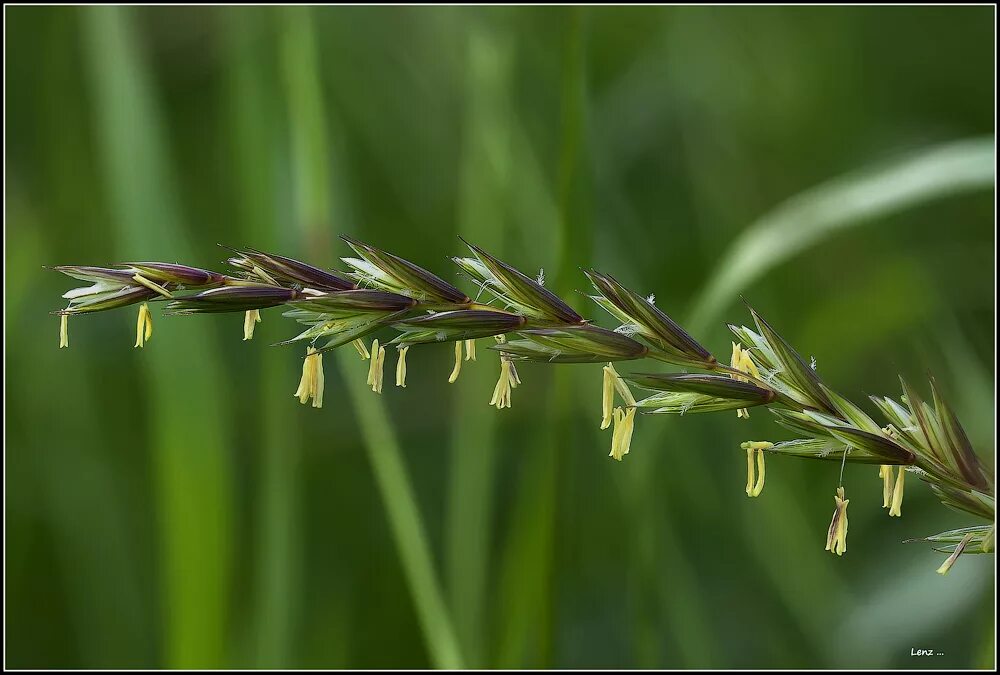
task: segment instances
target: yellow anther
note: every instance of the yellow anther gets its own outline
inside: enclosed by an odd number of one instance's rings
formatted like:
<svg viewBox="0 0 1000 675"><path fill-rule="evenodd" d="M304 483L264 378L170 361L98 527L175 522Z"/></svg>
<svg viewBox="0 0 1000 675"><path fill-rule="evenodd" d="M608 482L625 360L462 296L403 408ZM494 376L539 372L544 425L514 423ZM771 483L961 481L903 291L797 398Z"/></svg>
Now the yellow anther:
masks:
<svg viewBox="0 0 1000 675"><path fill-rule="evenodd" d="M448 382L453 383L457 380L461 371L462 357L462 343L456 340L454 348L455 360L453 369L449 377Z"/></svg>
<svg viewBox="0 0 1000 675"><path fill-rule="evenodd" d="M164 297L170 299L174 297L172 295L167 289L139 274L135 274L132 279L141 285L155 292Z"/></svg>
<svg viewBox="0 0 1000 675"><path fill-rule="evenodd" d="M601 430L606 429L611 425L613 418L614 390L614 377L609 365L603 368L602 399L602 415Z"/></svg>
<svg viewBox="0 0 1000 675"><path fill-rule="evenodd" d="M892 498L889 513L890 516L902 517L900 509L904 492L905 466L899 466L892 494Z"/></svg>
<svg viewBox="0 0 1000 675"><path fill-rule="evenodd" d="M475 340L469 339L471 340L465 340L465 346L466 352L465 361L476 361L476 349Z"/></svg>
<svg viewBox="0 0 1000 675"><path fill-rule="evenodd" d="M843 555L847 549L846 540L848 529L847 509L849 502L845 497L844 487L838 487L835 499L836 508L829 528L828 533L825 550L830 551L839 556Z"/></svg>
<svg viewBox="0 0 1000 675"><path fill-rule="evenodd" d="M624 456L629 453L631 440L634 427L635 408L629 408L625 411L620 407L616 407L613 412L613 421L614 425L611 450L608 456L620 462Z"/></svg>
<svg viewBox="0 0 1000 675"><path fill-rule="evenodd" d="M406 387L405 381L406 377L406 354L410 346L405 346L398 349L398 357L396 371L396 387Z"/></svg>
<svg viewBox="0 0 1000 675"><path fill-rule="evenodd" d="M883 482L883 508L890 508L892 500L893 490L893 465L880 465L879 472L879 476Z"/></svg>
<svg viewBox="0 0 1000 675"><path fill-rule="evenodd" d="M62 314L60 317L60 337L59 348L65 348L69 346L68 329L68 314Z"/></svg>
<svg viewBox="0 0 1000 675"><path fill-rule="evenodd" d="M374 339L372 343L369 372L367 380L367 384L371 386L373 392L381 394L383 381L383 369L385 353L385 346L380 346L378 340Z"/></svg>
<svg viewBox="0 0 1000 675"><path fill-rule="evenodd" d="M755 378L759 378L759 372L750 355L749 350L742 348L740 343L732 342L732 346L731 367L741 372L751 375ZM741 408L737 410L737 418L749 419L749 412L747 408ZM749 382L748 378L742 377L734 374L730 376L740 381Z"/></svg>
<svg viewBox="0 0 1000 675"><path fill-rule="evenodd" d="M351 342L359 354L363 361L370 358L369 351L364 343L361 339L356 339Z"/></svg>
<svg viewBox="0 0 1000 675"><path fill-rule="evenodd" d="M139 306L136 330L136 340L134 347L143 348L146 341L151 338L153 326L152 317L148 307L147 303L143 303Z"/></svg>
<svg viewBox="0 0 1000 675"><path fill-rule="evenodd" d="M937 573L944 575L948 573L958 558L964 551L975 534L970 532L963 537L961 541L957 544L955 549L952 553L937 570Z"/></svg>
<svg viewBox="0 0 1000 675"><path fill-rule="evenodd" d="M299 399L303 405L311 398L313 408L322 408L325 379L322 363L322 355L312 346L307 348L306 356L303 362L302 373L297 390L293 395Z"/></svg>
<svg viewBox="0 0 1000 675"><path fill-rule="evenodd" d="M501 364L501 372L499 377L489 404L499 409L511 407L511 392L520 382L516 370L511 362L501 355L500 366Z"/></svg>
<svg viewBox="0 0 1000 675"><path fill-rule="evenodd" d="M253 310L248 310L245 312L244 331L243 341L252 340L256 323L261 322L261 318L259 310L255 309Z"/></svg>
<svg viewBox="0 0 1000 675"><path fill-rule="evenodd" d="M763 489L765 480L765 466L764 451L773 448L773 443L765 441L749 441L741 444L741 448L745 449L747 454L747 475L746 494L751 497L756 497L760 495Z"/></svg>

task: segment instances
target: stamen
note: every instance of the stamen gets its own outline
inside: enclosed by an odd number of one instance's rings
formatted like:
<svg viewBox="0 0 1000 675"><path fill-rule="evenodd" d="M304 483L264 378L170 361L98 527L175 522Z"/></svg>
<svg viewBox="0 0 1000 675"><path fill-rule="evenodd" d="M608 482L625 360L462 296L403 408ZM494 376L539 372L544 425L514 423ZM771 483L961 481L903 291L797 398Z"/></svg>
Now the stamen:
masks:
<svg viewBox="0 0 1000 675"><path fill-rule="evenodd" d="M462 356L462 343L456 340L454 349L455 357L455 364L448 380L449 383L454 383L458 378L461 370Z"/></svg>
<svg viewBox="0 0 1000 675"><path fill-rule="evenodd" d="M634 429L634 421L636 408L630 406L625 413L624 420L624 427L620 441L619 450L622 457L628 454L630 450L631 441Z"/></svg>
<svg viewBox="0 0 1000 675"><path fill-rule="evenodd" d="M879 476L883 481L883 503L882 508L890 508L893 494L893 477L892 473L893 469L893 465L880 465Z"/></svg>
<svg viewBox="0 0 1000 675"><path fill-rule="evenodd" d="M410 346L406 346L398 349L398 358L396 370L396 387L406 387L405 381L406 377L406 354Z"/></svg>
<svg viewBox="0 0 1000 675"><path fill-rule="evenodd" d="M307 350L307 354L303 362L302 374L297 390L293 395L299 399L303 405L311 398L313 399L312 406L317 409L322 407L325 380L322 362L322 356L315 348L310 346Z"/></svg>
<svg viewBox="0 0 1000 675"><path fill-rule="evenodd" d="M376 346L373 342L372 355L371 361L376 365L372 377L371 385L374 393L382 394L384 361L386 351L384 346Z"/></svg>
<svg viewBox="0 0 1000 675"><path fill-rule="evenodd" d="M520 382L515 369L512 363L501 355L501 372L499 377L489 404L499 409L511 407L511 392Z"/></svg>
<svg viewBox="0 0 1000 675"><path fill-rule="evenodd" d="M69 346L68 329L68 322L69 314L62 314L60 317L60 337L59 348L65 348Z"/></svg>
<svg viewBox="0 0 1000 675"><path fill-rule="evenodd" d="M173 298L172 294L164 287L150 280L139 274L135 274L132 278L133 280L166 298L171 299Z"/></svg>
<svg viewBox="0 0 1000 675"><path fill-rule="evenodd" d="M897 475L892 495L892 499L889 514L891 516L901 517L901 506L904 490L905 467L900 465L898 469Z"/></svg>
<svg viewBox="0 0 1000 675"><path fill-rule="evenodd" d="M766 441L748 441L741 444L741 448L745 449L747 453L747 477L746 494L751 497L756 497L760 495L763 489L765 480L765 466L764 451L771 449L774 444Z"/></svg>
<svg viewBox="0 0 1000 675"><path fill-rule="evenodd" d="M757 479L750 496L755 497L759 496L763 490L765 478L765 463L763 450L760 449L756 450L757 458Z"/></svg>
<svg viewBox="0 0 1000 675"><path fill-rule="evenodd" d="M139 306L136 330L136 341L133 348L143 348L146 341L151 338L152 332L152 318L147 303L144 302Z"/></svg>
<svg viewBox="0 0 1000 675"><path fill-rule="evenodd" d="M370 386L374 386L376 371L377 371L378 361L379 343L377 338L373 340L371 348L371 355L368 375L366 383Z"/></svg>
<svg viewBox="0 0 1000 675"><path fill-rule="evenodd" d="M621 451L621 441L624 429L624 420L625 414L621 407L616 407L613 411L613 429L611 449L609 456L620 462L624 454Z"/></svg>
<svg viewBox="0 0 1000 675"><path fill-rule="evenodd" d="M612 422L614 398L614 379L610 369L610 365L603 367L602 404L602 417L601 430L608 428Z"/></svg>
<svg viewBox="0 0 1000 675"><path fill-rule="evenodd" d="M260 312L256 309L253 310L248 310L245 312L244 331L244 335L243 340L245 341L253 339L255 324L261 321Z"/></svg>
<svg viewBox="0 0 1000 675"><path fill-rule="evenodd" d="M471 339L469 340L465 340L465 346L466 352L465 361L476 361L476 349L475 340Z"/></svg>
<svg viewBox="0 0 1000 675"><path fill-rule="evenodd" d="M845 496L844 488L842 486L837 488L837 493L835 499L836 508L829 528L825 550L830 551L841 557L847 551L846 538L848 529L847 508L849 500L844 498Z"/></svg>
<svg viewBox="0 0 1000 675"><path fill-rule="evenodd" d="M970 532L964 536L962 540L957 544L954 551L937 570L937 574L946 575L957 560L959 556L963 553L968 544L972 539L975 534Z"/></svg>
<svg viewBox="0 0 1000 675"><path fill-rule="evenodd" d="M363 360L369 359L370 357L369 351L363 341L359 338L351 342Z"/></svg>
<svg viewBox="0 0 1000 675"><path fill-rule="evenodd" d="M750 355L749 350L742 349L741 343L731 342L732 346L731 367L742 372L747 373L756 378L760 378L760 374ZM749 419L749 410L746 408L741 408L737 410L737 418ZM748 378L741 377L737 375L731 375L732 378L740 381L749 382Z"/></svg>

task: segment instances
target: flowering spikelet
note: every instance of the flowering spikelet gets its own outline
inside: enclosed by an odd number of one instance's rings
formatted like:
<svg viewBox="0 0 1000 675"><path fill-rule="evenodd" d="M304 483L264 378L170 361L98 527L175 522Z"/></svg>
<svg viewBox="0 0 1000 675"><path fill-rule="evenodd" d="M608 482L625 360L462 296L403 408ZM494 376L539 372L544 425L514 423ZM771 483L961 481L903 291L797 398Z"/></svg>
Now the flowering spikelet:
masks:
<svg viewBox="0 0 1000 675"><path fill-rule="evenodd" d="M380 346L378 340L374 339L372 343L371 351L370 366L367 380L367 384L371 386L373 392L380 394L382 390L385 350L384 346Z"/></svg>
<svg viewBox="0 0 1000 675"><path fill-rule="evenodd" d="M461 371L462 355L462 343L456 340L454 349L455 357L455 363L452 371L447 382L453 383L457 380Z"/></svg>
<svg viewBox="0 0 1000 675"><path fill-rule="evenodd" d="M951 568L965 549L974 536L974 533L968 533L963 538L956 546L955 549L939 568L936 570L938 574L945 575L949 572Z"/></svg>
<svg viewBox="0 0 1000 675"><path fill-rule="evenodd" d="M370 358L370 354L364 342L360 339L356 339L352 341L352 345L354 346L362 360L366 360Z"/></svg>
<svg viewBox="0 0 1000 675"><path fill-rule="evenodd" d="M322 408L324 385L324 375L322 363L322 354L310 345L307 349L307 354L303 362L302 374L297 390L293 395L299 399L303 405L311 398L313 408Z"/></svg>
<svg viewBox="0 0 1000 675"><path fill-rule="evenodd" d="M747 473L746 494L751 497L756 497L760 495L763 489L765 480L765 468L764 451L772 448L774 444L766 441L749 441L741 444L741 448L745 449L747 454Z"/></svg>
<svg viewBox="0 0 1000 675"><path fill-rule="evenodd" d="M835 502L836 506L828 532L826 546L825 550L830 551L841 557L847 551L846 539L848 528L847 508L850 500L845 499L844 487L838 487Z"/></svg>
<svg viewBox="0 0 1000 675"><path fill-rule="evenodd" d="M895 483L893 490L889 514L891 516L901 517L901 511L900 509L903 497L904 489L905 467L899 466Z"/></svg>
<svg viewBox="0 0 1000 675"><path fill-rule="evenodd" d="M261 317L258 309L254 309L245 311L244 330L244 334L243 341L252 340L256 323L261 322Z"/></svg>
<svg viewBox="0 0 1000 675"><path fill-rule="evenodd" d="M751 375L756 378L759 378L759 371L750 356L750 352L746 349L742 349L741 344L732 342L732 351L731 364L732 368ZM737 411L738 418L749 418L749 412L747 408L742 408ZM746 382L750 380L734 375L734 379Z"/></svg>
<svg viewBox="0 0 1000 675"><path fill-rule="evenodd" d="M153 325L151 314L148 307L148 304L144 302L140 305L138 313L136 332L136 341L133 348L143 348L146 341L151 338Z"/></svg>
<svg viewBox="0 0 1000 675"><path fill-rule="evenodd" d="M471 360L476 362L476 347L474 339L465 340L465 347L466 351L465 360L467 361Z"/></svg>
<svg viewBox="0 0 1000 675"><path fill-rule="evenodd" d="M68 329L68 314L62 314L60 317L60 338L59 347L64 348L69 346Z"/></svg>
<svg viewBox="0 0 1000 675"><path fill-rule="evenodd" d="M892 473L893 469L893 465L880 465L879 472L879 476L883 482L883 508L890 508L893 494L893 477Z"/></svg>
<svg viewBox="0 0 1000 675"><path fill-rule="evenodd" d="M398 348L398 357L396 371L396 381L395 383L397 387L406 387L405 381L406 377L406 354L410 346L405 346Z"/></svg>
<svg viewBox="0 0 1000 675"><path fill-rule="evenodd" d="M621 407L616 407L613 412L612 416L614 425L611 450L608 456L620 462L624 456L629 453L632 435L634 428L634 419L636 408L630 406L626 411Z"/></svg>

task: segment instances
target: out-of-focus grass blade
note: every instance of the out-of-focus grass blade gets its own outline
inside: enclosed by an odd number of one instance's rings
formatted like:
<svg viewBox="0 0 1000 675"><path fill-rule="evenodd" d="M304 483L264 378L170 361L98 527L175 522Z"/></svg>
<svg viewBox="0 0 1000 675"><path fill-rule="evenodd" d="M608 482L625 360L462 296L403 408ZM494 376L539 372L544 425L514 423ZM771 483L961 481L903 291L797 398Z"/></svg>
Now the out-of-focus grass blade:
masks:
<svg viewBox="0 0 1000 675"><path fill-rule="evenodd" d="M690 320L685 324L695 336L702 332L729 302L770 269L844 228L872 221L879 217L953 194L992 187L995 179L994 164L995 138L989 137L956 141L916 151L885 165L847 174L829 181L790 198L749 226L725 253L708 283L696 300Z"/></svg>
<svg viewBox="0 0 1000 675"><path fill-rule="evenodd" d="M140 354L146 366L144 392L149 401L150 436L137 440L136 449L149 448L153 454L160 513L165 666L215 668L225 664L232 544L232 474L227 445L229 438L226 384L219 372L218 356L207 324L190 323L178 331L159 329L157 339ZM145 64L140 57L129 9L108 6L82 10L85 56L93 98L97 131L119 252L131 258L159 257L182 260L196 260L184 231L159 110Z"/></svg>
<svg viewBox="0 0 1000 675"><path fill-rule="evenodd" d="M376 396L358 378L347 377L348 390L360 423L365 446L372 464L377 484L432 663L437 668L458 669L464 667L461 651L434 567L431 549L393 426L380 397ZM297 217L307 242L314 247L327 238L332 202L328 163L330 154L326 131L322 91L318 72L316 46L308 6L281 9L284 77L288 88L289 110L293 139L292 149ZM348 371L357 366L357 357L352 351L340 350L337 361Z"/></svg>
<svg viewBox="0 0 1000 675"><path fill-rule="evenodd" d="M486 615L489 585L495 489L497 412L485 403L496 376L496 355L482 349L479 362L463 369L460 385L466 392L482 392L482 396L455 392L446 523L445 563L449 603L469 667L486 667L487 631ZM462 152L459 167L458 234L492 251L500 251L511 199L510 183L512 174L510 81L513 64L513 45L501 31L471 23L468 36L465 86L467 105Z"/></svg>
<svg viewBox="0 0 1000 675"><path fill-rule="evenodd" d="M506 541L498 587L503 605L499 606L498 637L495 665L499 667L545 667L552 658L554 589L552 585L554 548L552 539L555 526L559 460L560 434L567 432L556 421L568 419L572 396L569 375L564 368L552 371L552 385L547 395L546 410L537 412L550 421L537 436L537 446L524 459L523 474L530 478L521 485L512 508L513 520ZM548 250L546 257L554 265L550 276L556 293L565 299L576 284L570 259L574 254L583 259L588 258L592 233L586 205L586 177L581 170L584 133L585 81L584 8L565 8L560 103L560 135L555 191L558 208L557 249ZM536 242L536 250L545 251L542 242Z"/></svg>
<svg viewBox="0 0 1000 675"><path fill-rule="evenodd" d="M463 667L461 652L435 571L430 547L392 423L381 401L359 377L346 377L346 383L351 400L358 417L364 442L370 458L388 518L433 664L436 668L459 669ZM348 350L340 350L337 354L341 368L348 372L358 367L357 355Z"/></svg>
<svg viewBox="0 0 1000 675"><path fill-rule="evenodd" d="M126 482L128 473L115 463L116 447L98 442L108 438L101 424L103 414L96 401L101 371L81 350L66 350L53 358L53 341L39 339L35 320L7 324L6 340L18 346L18 357L7 362L7 382L18 382L17 394L7 400L10 427L5 429L6 447L5 483L8 609L18 602L35 602L49 590L40 586L65 587L70 601L67 608L76 637L65 649L48 651L44 659L19 661L24 655L8 655L8 668L77 667L89 668L147 667L155 664L154 618L151 611L156 594L144 588L143 559L131 517L137 505ZM42 264L56 255L47 245L44 230L15 195L8 195L7 214L14 226L7 234L7 245L20 255L10 257L6 270L9 280L31 280ZM44 521L58 558L58 579L33 577L29 572L40 565L36 542L14 524L24 519ZM7 284L4 309L11 316L39 318L47 328L52 318L37 309L37 287L31 282ZM53 391L52 379L38 376L38 363L58 367L58 387ZM57 33L65 40L77 26L68 24ZM67 652L78 656L79 661L64 661ZM17 630L7 638L17 640ZM39 418L41 411L52 417ZM42 641L37 649L51 643Z"/></svg>
<svg viewBox="0 0 1000 675"><path fill-rule="evenodd" d="M257 341L235 346L255 353L254 358L262 358L259 380L257 453L261 486L255 504L256 534L253 613L243 629L249 631L251 650L249 665L262 668L293 667L293 617L302 604L297 600L301 591L301 526L299 504L302 483L296 453L302 441L288 401L287 383L295 381L296 359L289 359L286 350L265 350L260 328ZM279 103L272 94L279 84L274 77L268 77L267 58L274 55L269 49L273 43L265 19L259 11L242 9L226 10L223 37L226 59L226 125L231 134L233 188L237 198L235 207L242 224L243 242L271 250L283 249L276 220L275 198L274 137ZM279 319L280 310L264 313L264 319Z"/></svg>

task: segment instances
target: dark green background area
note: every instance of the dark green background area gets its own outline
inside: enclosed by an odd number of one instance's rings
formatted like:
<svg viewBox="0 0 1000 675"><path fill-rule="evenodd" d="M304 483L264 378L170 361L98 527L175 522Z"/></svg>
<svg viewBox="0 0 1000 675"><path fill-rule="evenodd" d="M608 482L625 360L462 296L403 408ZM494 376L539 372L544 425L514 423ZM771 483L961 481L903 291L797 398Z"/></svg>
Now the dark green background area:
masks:
<svg viewBox="0 0 1000 675"><path fill-rule="evenodd" d="M453 352L446 345L411 349L407 387L357 397L368 364L328 355L326 405L318 411L293 400L302 354L298 348L268 346L297 332L297 325L268 310L253 342L241 342L242 316L163 317L154 306L155 335L144 350L133 349L133 309L71 319L69 349L59 350L57 310L72 281L41 266L159 259L221 269L222 244L259 247L330 267L349 251L336 236L349 233L457 280L447 256L462 253L461 234L531 274L544 267L547 285L600 325L615 325L584 297L583 266L609 271L685 323L730 247L751 224L783 201L838 176L941 144L994 133L994 9L986 6L923 8L6 8L5 514L6 662L9 667L428 667L442 664L429 649L419 602L428 589L412 576L386 513L399 493L379 485L372 429L396 439L422 520L436 578L466 666L544 668L993 667L994 556L964 556L946 578L933 573L944 556L902 540L972 523L938 504L923 483L909 481L901 520L886 517L876 468L847 466L844 479L850 501L849 553L839 559L822 550L839 469L834 463L769 459L766 490L755 501L745 497L742 440L787 438L766 413L638 418L631 453L619 464L607 458L611 433L600 431L600 365L524 365L510 411L487 407L499 367L484 345L455 385L446 384ZM920 201L826 236L732 293L696 337L717 355L729 358L728 321L749 322L740 292L848 398L898 393L897 373L923 385L929 371L939 379L982 456L994 457L994 190L978 189ZM915 660L910 648L937 650L945 656Z"/></svg>

